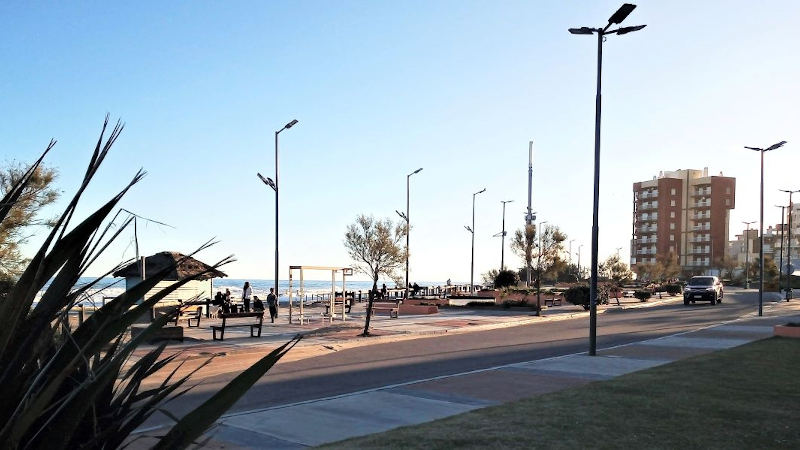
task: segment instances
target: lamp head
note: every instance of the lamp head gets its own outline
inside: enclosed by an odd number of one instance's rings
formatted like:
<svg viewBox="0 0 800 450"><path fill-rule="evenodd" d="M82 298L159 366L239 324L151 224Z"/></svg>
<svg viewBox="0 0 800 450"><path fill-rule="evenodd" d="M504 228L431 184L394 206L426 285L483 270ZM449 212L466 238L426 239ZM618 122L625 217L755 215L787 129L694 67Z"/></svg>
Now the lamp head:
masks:
<svg viewBox="0 0 800 450"><path fill-rule="evenodd" d="M424 169L422 168L420 168L418 169L413 172L412 171L412 175L418 173Z"/></svg>
<svg viewBox="0 0 800 450"><path fill-rule="evenodd" d="M765 151L768 151L776 149L781 147L787 143L786 141L781 141L781 142L774 144L771 146L765 149Z"/></svg>
<svg viewBox="0 0 800 450"><path fill-rule="evenodd" d="M646 25L637 25L639 26L622 27L616 30L616 34L621 35L626 34L632 32L638 31L646 27Z"/></svg>
<svg viewBox="0 0 800 450"><path fill-rule="evenodd" d="M285 128L288 129L292 127L298 123L298 120L295 119L285 125Z"/></svg>
<svg viewBox="0 0 800 450"><path fill-rule="evenodd" d="M580 35L588 35L593 34L595 30L593 28L587 27L582 27L578 28L569 28L568 30L571 34Z"/></svg>
<svg viewBox="0 0 800 450"><path fill-rule="evenodd" d="M637 6L633 4L625 3L608 19L609 24L620 24Z"/></svg>

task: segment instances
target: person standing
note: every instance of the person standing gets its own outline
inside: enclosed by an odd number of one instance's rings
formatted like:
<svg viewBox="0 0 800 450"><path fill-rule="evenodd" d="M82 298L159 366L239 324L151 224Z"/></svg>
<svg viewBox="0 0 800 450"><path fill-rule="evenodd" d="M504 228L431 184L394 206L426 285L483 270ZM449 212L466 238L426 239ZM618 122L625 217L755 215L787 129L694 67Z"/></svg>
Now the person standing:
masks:
<svg viewBox="0 0 800 450"><path fill-rule="evenodd" d="M387 298L388 294L388 290L386 285L384 282L381 289L381 299L383 299Z"/></svg>
<svg viewBox="0 0 800 450"><path fill-rule="evenodd" d="M270 313L271 323L274 323L275 318L277 318L277 310L278 300L274 292L274 288L270 288L270 291L267 297L267 305Z"/></svg>
<svg viewBox="0 0 800 450"><path fill-rule="evenodd" d="M252 290L250 286L250 283L246 281L244 284L242 296L244 309L242 310L245 312L250 312L250 302L252 294Z"/></svg>

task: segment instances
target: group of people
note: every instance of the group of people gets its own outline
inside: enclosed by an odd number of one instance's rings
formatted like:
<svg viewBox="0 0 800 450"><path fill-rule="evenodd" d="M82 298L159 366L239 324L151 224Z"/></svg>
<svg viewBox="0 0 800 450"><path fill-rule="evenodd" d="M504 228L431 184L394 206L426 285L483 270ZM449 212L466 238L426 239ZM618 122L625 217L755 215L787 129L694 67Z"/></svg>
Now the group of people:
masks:
<svg viewBox="0 0 800 450"><path fill-rule="evenodd" d="M220 307L223 314L227 314L241 312L251 312L251 298L252 300L252 312L259 312L265 311L265 306L262 300L252 294L252 288L249 282L245 282L242 291L242 310L238 311L238 306L232 303L230 290L226 289L224 294L220 291L217 292L212 303L214 305ZM272 323L277 317L278 299L274 292L274 288L270 288L266 301Z"/></svg>

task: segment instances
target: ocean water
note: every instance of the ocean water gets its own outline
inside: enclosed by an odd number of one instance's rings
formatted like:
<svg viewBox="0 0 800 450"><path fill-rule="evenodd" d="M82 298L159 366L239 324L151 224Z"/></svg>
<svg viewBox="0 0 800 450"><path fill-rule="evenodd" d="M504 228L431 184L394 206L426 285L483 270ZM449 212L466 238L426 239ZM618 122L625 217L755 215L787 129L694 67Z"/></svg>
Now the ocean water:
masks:
<svg viewBox="0 0 800 450"><path fill-rule="evenodd" d="M244 282L249 281L253 290L253 294L264 300L273 284L273 280L253 279L238 279L222 278L213 280L213 290L212 297L218 289L224 293L226 289L230 290L232 299L241 298ZM103 302L103 297L115 297L125 291L125 280L121 278L103 278L90 289L87 294L79 303L88 306L100 306ZM303 286L304 290L301 294L299 279L293 279L292 286L293 296L308 295L309 301L314 294L329 294L331 290L331 280L304 280ZM365 296L372 286L372 281L353 281L347 280L346 285L347 291L363 291ZM279 284L279 302L288 303L289 280L281 280ZM445 282L418 282L419 286L445 286ZM84 277L79 279L77 285L82 286L94 281L96 278ZM341 277L336 282L336 290L341 293ZM37 296L37 301L49 285L48 282ZM395 287L393 283L386 282L387 286L390 290ZM383 282L379 281L378 286L379 290Z"/></svg>

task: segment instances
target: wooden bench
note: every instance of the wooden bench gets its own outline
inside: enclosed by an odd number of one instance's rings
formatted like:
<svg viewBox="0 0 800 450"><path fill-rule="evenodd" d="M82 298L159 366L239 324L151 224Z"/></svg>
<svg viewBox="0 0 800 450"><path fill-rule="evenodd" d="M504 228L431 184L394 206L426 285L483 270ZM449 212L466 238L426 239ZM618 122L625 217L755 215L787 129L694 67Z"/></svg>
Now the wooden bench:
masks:
<svg viewBox="0 0 800 450"><path fill-rule="evenodd" d="M545 299L545 306L561 306L561 298L558 296L553 296L553 297L549 299Z"/></svg>
<svg viewBox="0 0 800 450"><path fill-rule="evenodd" d="M393 306L395 307L387 306L373 306L372 311L372 317L378 312L388 312L390 318L398 318L399 307Z"/></svg>
<svg viewBox="0 0 800 450"><path fill-rule="evenodd" d="M181 310L179 314L175 318L175 326L178 326L179 320L186 320L188 327L199 327L200 321L201 316L202 318L202 307L198 307L195 311L185 310ZM192 321L195 320L196 324L192 326Z"/></svg>
<svg viewBox="0 0 800 450"><path fill-rule="evenodd" d="M212 325L212 334L213 340L223 340L225 328L238 327L250 327L250 337L260 337L262 330L264 311L257 312L218 314L222 321L221 325ZM230 319L237 319L240 318L257 318L257 323L239 323L229 324L226 322ZM217 337L217 331L221 332L218 339ZM258 334L254 334L256 329Z"/></svg>

